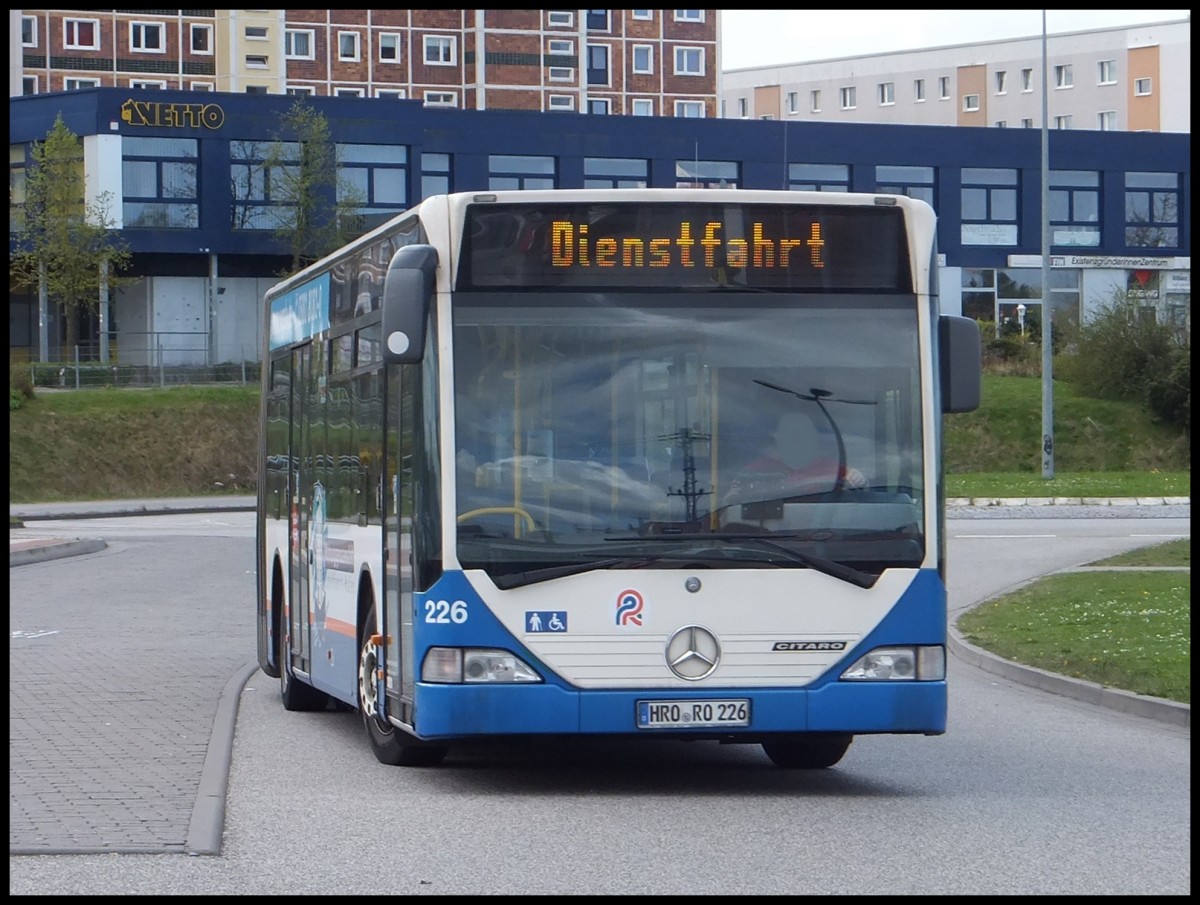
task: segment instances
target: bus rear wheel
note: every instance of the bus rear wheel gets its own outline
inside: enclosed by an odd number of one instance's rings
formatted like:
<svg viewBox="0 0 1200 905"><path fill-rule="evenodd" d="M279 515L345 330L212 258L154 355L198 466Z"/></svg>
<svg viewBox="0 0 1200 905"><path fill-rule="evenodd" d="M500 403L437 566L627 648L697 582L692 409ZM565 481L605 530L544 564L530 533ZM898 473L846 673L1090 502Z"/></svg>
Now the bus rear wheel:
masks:
<svg viewBox="0 0 1200 905"><path fill-rule="evenodd" d="M329 702L328 695L296 679L291 670L290 657L283 631L277 632L278 642L278 658L281 701L285 710L294 712L299 711L318 711L326 709Z"/></svg>
<svg viewBox="0 0 1200 905"><path fill-rule="evenodd" d="M372 633L377 624L375 612L372 608L361 631L360 660L358 674L359 707L373 752L380 762L389 765L420 767L439 765L448 753L448 747L422 742L378 716L376 674L378 666L378 648L372 641Z"/></svg>
<svg viewBox="0 0 1200 905"><path fill-rule="evenodd" d="M823 769L833 766L841 760L853 740L852 734L830 733L802 733L785 736L761 743L764 751L774 764L782 768L795 769Z"/></svg>

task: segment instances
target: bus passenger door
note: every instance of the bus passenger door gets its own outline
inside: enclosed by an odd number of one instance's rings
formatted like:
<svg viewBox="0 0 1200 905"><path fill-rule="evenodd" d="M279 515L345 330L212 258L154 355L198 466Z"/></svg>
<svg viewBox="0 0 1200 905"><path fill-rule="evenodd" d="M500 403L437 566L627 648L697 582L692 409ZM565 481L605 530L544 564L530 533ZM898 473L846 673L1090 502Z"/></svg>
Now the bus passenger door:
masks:
<svg viewBox="0 0 1200 905"><path fill-rule="evenodd" d="M413 618L412 513L406 510L405 499L411 504L412 494L408 485L412 465L406 468L405 456L411 462L412 450L411 405L406 405L401 390L401 366L391 365L386 367L384 479L384 606L382 631L388 643L384 660L386 709L388 714L411 724L412 718L413 667L411 662Z"/></svg>
<svg viewBox="0 0 1200 905"><path fill-rule="evenodd" d="M292 667L306 673L310 671L309 626L309 526L314 468L312 459L311 424L313 394L312 381L311 343L292 351L291 408L292 412L289 465L290 515L288 621L284 629L287 640L287 656Z"/></svg>

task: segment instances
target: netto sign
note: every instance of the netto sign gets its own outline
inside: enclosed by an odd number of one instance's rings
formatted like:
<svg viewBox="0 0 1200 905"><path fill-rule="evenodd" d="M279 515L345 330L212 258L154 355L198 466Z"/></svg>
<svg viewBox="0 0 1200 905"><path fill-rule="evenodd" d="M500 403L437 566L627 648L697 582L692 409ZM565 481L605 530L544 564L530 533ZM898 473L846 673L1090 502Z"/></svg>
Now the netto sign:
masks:
<svg viewBox="0 0 1200 905"><path fill-rule="evenodd" d="M133 126L185 128L195 128L202 127L213 130L220 128L223 124L225 117L223 109L218 104L208 103L168 103L137 101L130 99L123 103L121 109L121 119Z"/></svg>

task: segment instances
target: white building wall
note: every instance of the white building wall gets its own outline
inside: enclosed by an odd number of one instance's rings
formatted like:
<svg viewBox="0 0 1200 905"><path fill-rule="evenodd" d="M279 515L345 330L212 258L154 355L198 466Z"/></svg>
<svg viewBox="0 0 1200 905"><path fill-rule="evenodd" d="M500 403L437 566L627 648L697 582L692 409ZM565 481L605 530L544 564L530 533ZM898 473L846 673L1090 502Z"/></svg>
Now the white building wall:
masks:
<svg viewBox="0 0 1200 905"><path fill-rule="evenodd" d="M746 118L772 117L786 120L957 125L964 91L958 83L959 69L983 66L986 70L986 90L981 98L989 127L1004 119L1009 127L1020 127L1022 119L1031 119L1033 127L1041 126L1042 42L1040 33L1026 38L1004 40L723 71L719 92L724 118L739 118L738 98L747 99ZM1117 130L1128 129L1128 96L1132 93L1126 56L1132 48L1159 46L1161 68L1155 80L1162 131L1190 132L1190 21L1178 21L1047 35L1047 53L1050 72L1049 117L1071 115L1073 129L1095 129L1100 110L1117 111ZM755 87L779 86L779 109L755 109ZM1106 58L1116 61L1117 84L1098 86L1097 64ZM1055 90L1054 67L1065 63L1073 67L1073 88ZM880 107L876 93L878 82L895 82L895 105ZM855 86L858 101L854 110L842 110L838 99L841 87ZM995 93L995 72L1006 70L1008 83L1005 95ZM1023 68L1033 69L1032 90L1023 93L1019 79ZM925 79L925 102L914 100L913 81ZM821 90L821 112L810 112L810 91ZM942 76L950 79L949 99L941 99L937 82ZM787 94L797 92L798 111L787 112Z"/></svg>

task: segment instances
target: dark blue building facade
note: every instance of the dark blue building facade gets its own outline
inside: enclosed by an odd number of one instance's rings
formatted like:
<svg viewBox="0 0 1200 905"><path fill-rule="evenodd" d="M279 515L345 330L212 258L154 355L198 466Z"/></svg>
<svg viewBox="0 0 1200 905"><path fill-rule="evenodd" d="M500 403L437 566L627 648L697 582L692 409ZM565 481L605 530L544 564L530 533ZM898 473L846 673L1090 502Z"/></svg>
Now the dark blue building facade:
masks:
<svg viewBox="0 0 1200 905"><path fill-rule="evenodd" d="M305 101L326 117L365 226L374 225L436 192L517 188L722 186L726 188L901 192L926 199L937 211L942 309L1000 323L1050 298L1057 318L1082 319L1120 293L1139 300L1160 319L1190 331L1190 135L1060 130L1049 134L1051 286L1041 287L1042 206L1040 130L699 119L428 109L413 101L312 97ZM182 363L257 360L261 343L258 300L289 262L287 249L274 235L277 212L261 160L295 97L103 88L10 99L10 183L19 189L32 142L44 139L58 115L84 142L88 191L106 193L134 257L135 283L119 292L106 319L110 338L130 363L148 363L152 352ZM10 345L36 356L39 344L37 296L33 287L10 287ZM51 358L71 357L61 346L61 326L51 311L47 340Z"/></svg>

